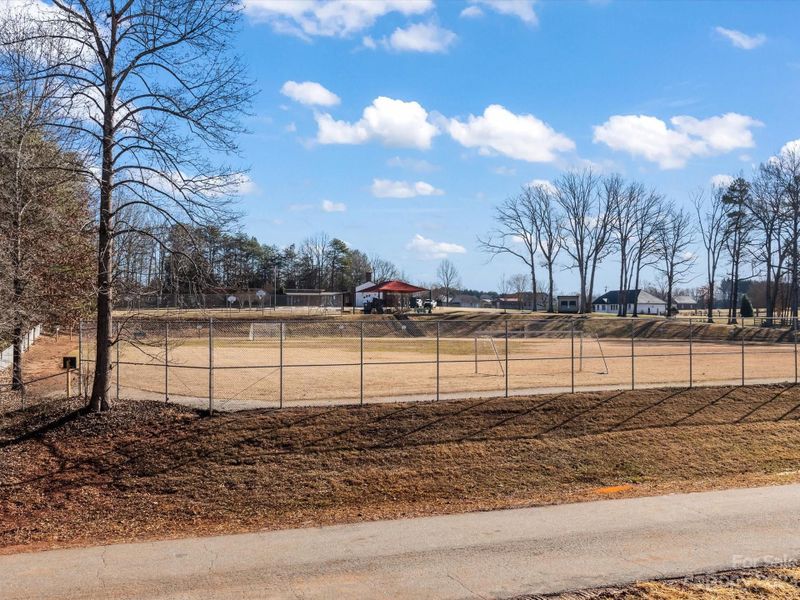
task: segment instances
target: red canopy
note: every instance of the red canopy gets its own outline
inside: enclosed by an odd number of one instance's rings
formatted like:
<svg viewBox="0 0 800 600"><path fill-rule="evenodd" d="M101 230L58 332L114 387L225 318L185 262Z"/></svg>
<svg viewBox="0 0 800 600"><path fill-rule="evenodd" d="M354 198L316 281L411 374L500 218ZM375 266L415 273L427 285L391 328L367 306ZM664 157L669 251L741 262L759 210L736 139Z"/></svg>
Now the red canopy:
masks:
<svg viewBox="0 0 800 600"><path fill-rule="evenodd" d="M427 289L415 286L399 280L391 280L374 285L369 288L359 291L363 293L373 293L378 292L391 293L408 294L428 291Z"/></svg>

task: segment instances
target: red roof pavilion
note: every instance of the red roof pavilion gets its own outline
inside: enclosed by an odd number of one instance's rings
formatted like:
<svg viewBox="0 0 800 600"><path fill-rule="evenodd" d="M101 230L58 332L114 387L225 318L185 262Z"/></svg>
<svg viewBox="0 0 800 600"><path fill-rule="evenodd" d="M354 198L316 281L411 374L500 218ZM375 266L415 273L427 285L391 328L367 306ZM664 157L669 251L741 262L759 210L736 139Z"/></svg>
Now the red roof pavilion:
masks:
<svg viewBox="0 0 800 600"><path fill-rule="evenodd" d="M359 291L362 293L376 293L378 292L400 294L410 294L428 291L427 289L412 285L399 280L390 280L375 285L369 288Z"/></svg>

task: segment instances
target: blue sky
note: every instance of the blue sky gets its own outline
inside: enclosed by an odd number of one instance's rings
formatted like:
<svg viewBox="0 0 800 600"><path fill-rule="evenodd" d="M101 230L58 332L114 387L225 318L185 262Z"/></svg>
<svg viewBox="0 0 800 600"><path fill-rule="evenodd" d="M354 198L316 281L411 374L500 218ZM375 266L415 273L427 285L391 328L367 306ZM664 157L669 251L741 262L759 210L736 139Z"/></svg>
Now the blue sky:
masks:
<svg viewBox="0 0 800 600"><path fill-rule="evenodd" d="M245 23L238 45L260 90L247 123L252 133L241 140L243 159L252 179L241 200L246 231L264 242L286 245L322 230L360 249L393 260L415 281L432 281L438 261L446 255L459 267L465 286L493 290L502 276L526 271L522 264L509 257L489 261L476 247L476 236L490 230L493 207L528 181L554 179L562 170L587 166L640 180L678 203L688 203L692 193L718 175L745 173L800 135L800 42L796 33L800 4L793 2L680 2L460 0L380 0L340 3L317 0L246 0ZM569 292L578 286L574 274L565 269L557 278L558 291ZM614 287L614 259L605 265L597 288Z"/></svg>

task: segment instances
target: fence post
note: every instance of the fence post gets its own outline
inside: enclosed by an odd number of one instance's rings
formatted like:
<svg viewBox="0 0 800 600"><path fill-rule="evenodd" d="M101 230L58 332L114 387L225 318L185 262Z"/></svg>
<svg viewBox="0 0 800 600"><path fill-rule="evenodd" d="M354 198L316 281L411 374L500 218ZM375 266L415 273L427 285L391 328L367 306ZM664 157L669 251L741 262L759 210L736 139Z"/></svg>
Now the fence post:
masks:
<svg viewBox="0 0 800 600"><path fill-rule="evenodd" d="M115 357L116 393L116 401L119 402L120 398L120 355L121 333L121 328L119 322L116 325Z"/></svg>
<svg viewBox="0 0 800 600"><path fill-rule="evenodd" d="M441 321L437 320L436 325L437 325L436 330L436 400L438 401L440 398L440 322Z"/></svg>
<svg viewBox="0 0 800 600"><path fill-rule="evenodd" d="M633 319L631 319L631 383L631 390L635 390L635 323Z"/></svg>
<svg viewBox="0 0 800 600"><path fill-rule="evenodd" d="M692 320L690 317L689 322L689 388L691 389L693 386L693 335Z"/></svg>
<svg viewBox="0 0 800 600"><path fill-rule="evenodd" d="M79 319L78 336L78 397L83 396L83 334L83 318Z"/></svg>
<svg viewBox="0 0 800 600"><path fill-rule="evenodd" d="M477 336L475 337L474 338L474 374L478 375L478 340Z"/></svg>
<svg viewBox="0 0 800 600"><path fill-rule="evenodd" d="M505 367L504 371L505 379L505 397L509 397L509 336L508 321L506 318L505 325Z"/></svg>
<svg viewBox="0 0 800 600"><path fill-rule="evenodd" d="M281 321L279 332L279 408L283 408L284 386L284 346L285 324Z"/></svg>
<svg viewBox="0 0 800 600"><path fill-rule="evenodd" d="M744 386L745 384L745 349L744 326L743 324L741 331L741 385Z"/></svg>
<svg viewBox="0 0 800 600"><path fill-rule="evenodd" d="M575 391L575 359L574 336L574 318L571 321L571 326L570 330L571 336L570 340L571 344L571 391L574 395Z"/></svg>
<svg viewBox="0 0 800 600"><path fill-rule="evenodd" d="M165 380L165 402L169 402L169 345L168 347L169 339L169 322L165 322L164 335L164 343L165 357L164 361L165 373L164 372Z"/></svg>
<svg viewBox="0 0 800 600"><path fill-rule="evenodd" d="M797 333L797 323L793 321L793 334L794 356L794 372L795 370L794 381L795 385L799 384L798 383L798 356Z"/></svg>
<svg viewBox="0 0 800 600"><path fill-rule="evenodd" d="M364 403L364 321L362 320L360 324L360 404L363 405Z"/></svg>
<svg viewBox="0 0 800 600"><path fill-rule="evenodd" d="M209 414L213 414L214 404L214 348L213 325L213 317L209 317L209 335L208 339L209 353L208 361L209 367L209 386L208 390L209 402Z"/></svg>

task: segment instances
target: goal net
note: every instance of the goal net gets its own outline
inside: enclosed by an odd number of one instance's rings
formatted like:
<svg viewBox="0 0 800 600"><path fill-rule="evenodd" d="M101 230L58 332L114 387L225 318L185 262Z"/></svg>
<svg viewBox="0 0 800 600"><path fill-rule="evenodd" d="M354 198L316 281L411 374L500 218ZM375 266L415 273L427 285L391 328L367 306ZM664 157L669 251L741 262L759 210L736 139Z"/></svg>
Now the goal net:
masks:
<svg viewBox="0 0 800 600"><path fill-rule="evenodd" d="M249 337L250 342L263 339L285 339L285 330L283 330L281 323L261 322L255 322L250 324Z"/></svg>
<svg viewBox="0 0 800 600"><path fill-rule="evenodd" d="M474 338L474 373L478 374L503 376L505 373L504 361L502 357L502 349L498 347L498 343L502 343L502 340L497 340L491 336L488 335Z"/></svg>
<svg viewBox="0 0 800 600"><path fill-rule="evenodd" d="M591 372L602 375L606 375L610 372L608 366L599 337L592 333L580 332L578 355L578 372Z"/></svg>

